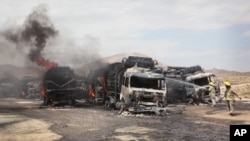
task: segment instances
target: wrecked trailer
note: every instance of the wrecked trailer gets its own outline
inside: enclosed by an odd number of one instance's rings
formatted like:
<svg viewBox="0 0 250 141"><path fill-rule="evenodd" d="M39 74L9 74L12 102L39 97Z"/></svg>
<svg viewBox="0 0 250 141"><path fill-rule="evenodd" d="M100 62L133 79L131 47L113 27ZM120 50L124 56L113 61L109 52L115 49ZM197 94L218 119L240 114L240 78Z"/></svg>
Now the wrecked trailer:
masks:
<svg viewBox="0 0 250 141"><path fill-rule="evenodd" d="M40 88L41 80L39 78L28 76L24 76L20 81L21 88L19 96L19 98L30 99L40 99L41 97L40 92Z"/></svg>
<svg viewBox="0 0 250 141"><path fill-rule="evenodd" d="M89 88L89 95L96 101L94 102L109 108L115 108L121 111L125 110L136 113L145 112L154 112L158 114L162 114L159 111L165 112L166 105L173 103L185 103L198 104L206 102L208 94L208 86L211 81L217 82L216 75L205 73L201 67L202 66L180 67L168 66L167 69L161 68L156 68L156 62L152 58L129 56L128 58L124 59L120 62L110 64L105 67L92 71L91 78L92 82Z"/></svg>
<svg viewBox="0 0 250 141"><path fill-rule="evenodd" d="M167 66L167 69L163 71L163 73L166 77L180 80L185 81L186 81L186 77L192 75L200 73L204 73L204 70L200 67L202 66L197 65L195 66L188 67L172 66Z"/></svg>
<svg viewBox="0 0 250 141"><path fill-rule="evenodd" d="M144 57L129 56L128 58L124 59L120 62L110 64L105 67L95 70L90 73L89 78L92 82L89 86L89 95L97 102L104 105L105 107L110 108L120 109L121 112L127 110L135 113L142 112L153 112L158 114L162 114L166 111L164 107L166 98L166 88L164 75L157 73L153 73L155 62L152 58Z"/></svg>
<svg viewBox="0 0 250 141"><path fill-rule="evenodd" d="M153 58L148 57L144 57L132 56L128 56L128 58L123 58L122 62L125 67L128 68L132 67L136 65L137 65L137 67L143 68L147 68L153 70L158 63L157 61L152 59Z"/></svg>
<svg viewBox="0 0 250 141"><path fill-rule="evenodd" d="M168 104L171 103L171 104L176 103L187 103L199 105L203 100L204 99L204 95L207 91L208 90L204 88L194 84L179 80L171 78L166 77L165 79L166 81L166 94L167 92L166 100Z"/></svg>
<svg viewBox="0 0 250 141"><path fill-rule="evenodd" d="M209 96L209 90L208 92L209 87L209 83L212 82L216 83L215 84L216 100L217 102L221 102L220 101L221 92L219 82L215 74L211 73L207 73L203 72L205 73L199 73L192 75L186 77L186 82L187 82L197 85L202 88L205 89L203 96L202 102L205 103L211 103L211 100Z"/></svg>
<svg viewBox="0 0 250 141"><path fill-rule="evenodd" d="M210 82L214 82L216 85L215 89L218 97L220 94L220 88L219 83L215 75L211 73L207 73L198 65L194 66L188 67L180 67L168 66L168 69L163 72L164 76L170 80L168 81L173 81L170 79L180 80L178 81L183 81L183 83L176 81L176 82L180 83L179 85L180 89L182 92L188 89L190 89L190 87L194 87L200 91L202 91L198 93L202 93L201 99L200 97L200 102L207 103L208 103L210 99L209 96L209 90L208 92L209 84ZM173 86L170 82L169 86L170 85L169 87L176 87L174 84ZM184 85L182 84L185 84L185 87L183 87ZM193 95L196 95L194 92ZM186 92L190 92L192 91L188 91Z"/></svg>
<svg viewBox="0 0 250 141"><path fill-rule="evenodd" d="M68 67L53 67L46 72L41 89L41 94L44 99L44 101L43 105L53 105L51 106L60 105L74 105L76 104L76 100L79 100L88 97L88 96L89 95L84 92L84 87L83 87L85 82L75 75L73 70L72 70Z"/></svg>

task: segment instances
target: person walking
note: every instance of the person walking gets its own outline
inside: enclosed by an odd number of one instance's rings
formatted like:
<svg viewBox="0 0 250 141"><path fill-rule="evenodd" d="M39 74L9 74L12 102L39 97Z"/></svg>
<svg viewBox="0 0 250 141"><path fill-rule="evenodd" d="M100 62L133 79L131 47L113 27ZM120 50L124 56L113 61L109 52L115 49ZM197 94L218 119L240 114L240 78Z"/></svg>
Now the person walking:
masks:
<svg viewBox="0 0 250 141"><path fill-rule="evenodd" d="M225 98L229 111L229 113L232 117L234 114L234 110L235 96L241 100L241 99L240 95L239 97L237 93L233 91L231 87L231 83L229 81L225 81L227 82L224 82L226 89L225 94L223 98Z"/></svg>
<svg viewBox="0 0 250 141"><path fill-rule="evenodd" d="M212 104L211 106L213 107L216 106L216 93L215 86L214 82L210 82L209 84L210 86L208 90L209 92L209 94Z"/></svg>

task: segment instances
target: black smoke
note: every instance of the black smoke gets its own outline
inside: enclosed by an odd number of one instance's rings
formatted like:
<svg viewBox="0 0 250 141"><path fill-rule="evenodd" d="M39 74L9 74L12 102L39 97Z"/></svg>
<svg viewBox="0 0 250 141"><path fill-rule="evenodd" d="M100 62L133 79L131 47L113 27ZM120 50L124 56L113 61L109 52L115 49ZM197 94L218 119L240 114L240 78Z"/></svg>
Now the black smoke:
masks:
<svg viewBox="0 0 250 141"><path fill-rule="evenodd" d="M28 15L25 21L22 26L18 27L12 28L2 31L1 35L7 39L9 41L15 44L18 50L23 50L19 48L27 48L28 46L29 54L28 52L28 57L32 62L36 61L37 58L42 56L41 54L45 47L48 39L51 38L55 37L58 33L47 14L47 9L45 5L40 5L34 8L32 13Z"/></svg>
<svg viewBox="0 0 250 141"><path fill-rule="evenodd" d="M98 38L91 35L82 35L82 39L84 42L80 45L73 41L71 34L60 34L59 36L59 31L55 27L52 21L48 16L47 5L41 4L34 8L28 16L24 18L24 22L20 24L7 24L1 27L0 28L0 64L9 64L19 66L33 66L34 62L38 65L43 66L43 62L42 64L41 61L50 62L57 64L61 66L68 66L75 69L78 69L81 74L86 72L84 71L92 69L87 65L100 59L99 53L99 49L101 45ZM65 29L59 29L63 32ZM84 30L84 23L83 28Z"/></svg>

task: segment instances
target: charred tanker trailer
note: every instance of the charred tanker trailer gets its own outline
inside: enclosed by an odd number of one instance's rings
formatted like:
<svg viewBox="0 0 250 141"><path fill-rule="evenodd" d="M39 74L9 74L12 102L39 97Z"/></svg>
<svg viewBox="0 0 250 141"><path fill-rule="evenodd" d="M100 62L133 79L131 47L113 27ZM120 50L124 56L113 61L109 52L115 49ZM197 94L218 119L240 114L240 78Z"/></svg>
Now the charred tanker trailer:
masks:
<svg viewBox="0 0 250 141"><path fill-rule="evenodd" d="M74 105L77 99L87 98L85 94L84 96L82 85L83 81L79 79L69 67L53 67L47 71L44 77L44 78L41 89L41 94L44 99L44 105L52 105L52 106L60 104L66 105L64 104Z"/></svg>
<svg viewBox="0 0 250 141"><path fill-rule="evenodd" d="M91 73L89 77L92 82L90 86L90 94L95 101L100 104L104 104L108 108L113 108L120 109L121 112L125 110L135 113L146 112L153 112L157 114L165 114L166 110L165 108L166 102L166 87L165 78L163 74L155 73L151 70L153 70L155 65L155 61L151 58L130 56L126 59L123 59L122 62L115 63L111 64L104 68L96 70Z"/></svg>
<svg viewBox="0 0 250 141"><path fill-rule="evenodd" d="M164 76L165 75L167 80L167 84L171 90L169 91L175 90L175 93L178 93L180 95L186 96L188 98L184 100L197 100L197 98L198 98L200 102L209 103L210 98L209 97L209 90L208 92L209 84L210 82L214 82L216 84L215 86L216 94L219 98L220 94L220 88L219 83L217 78L214 74L210 73L206 73L201 67L202 66L197 65L197 66L186 67L182 67L168 66L168 69L163 72ZM169 92L168 95L169 100L173 101L172 100L177 97L176 94L175 95L171 92ZM185 95L183 95L183 92L185 92ZM180 96L179 99L180 101Z"/></svg>

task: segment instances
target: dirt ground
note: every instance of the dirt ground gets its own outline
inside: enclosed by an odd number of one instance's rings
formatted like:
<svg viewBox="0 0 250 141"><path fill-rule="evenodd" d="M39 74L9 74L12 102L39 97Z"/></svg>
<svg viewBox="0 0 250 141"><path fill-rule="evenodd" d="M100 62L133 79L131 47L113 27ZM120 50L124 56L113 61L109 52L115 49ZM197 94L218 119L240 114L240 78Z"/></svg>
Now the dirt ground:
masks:
<svg viewBox="0 0 250 141"><path fill-rule="evenodd" d="M192 141L196 140L203 141L229 141L229 124L250 124L250 99L244 99L240 101L237 101L235 106L236 112L236 116L230 116L224 102L215 107L211 107L207 105L194 106L190 105L170 105L169 108L170 113L165 116L145 115L118 114L118 111L113 110L113 111L103 109L103 108L85 103L79 104L79 107L61 107L39 108L42 101L36 100L27 100L11 98L2 98L0 101L0 136L1 140L12 141L51 141L55 140L66 141Z"/></svg>

